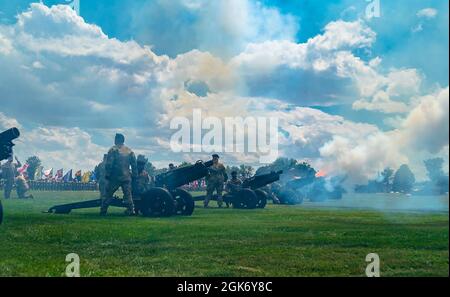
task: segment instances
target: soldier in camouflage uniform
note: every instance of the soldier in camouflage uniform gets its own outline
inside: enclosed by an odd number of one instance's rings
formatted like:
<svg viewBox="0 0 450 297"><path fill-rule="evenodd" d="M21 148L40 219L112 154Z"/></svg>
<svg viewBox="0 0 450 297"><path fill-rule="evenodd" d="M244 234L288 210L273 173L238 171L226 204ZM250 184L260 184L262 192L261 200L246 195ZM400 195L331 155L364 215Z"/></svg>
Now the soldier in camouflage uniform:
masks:
<svg viewBox="0 0 450 297"><path fill-rule="evenodd" d="M214 191L218 192L217 193L217 202L220 209L223 204L223 199L222 194L224 186L224 183L227 179L226 169L222 163L219 163L219 157L216 153L211 157L213 157L213 164L208 170L208 174L206 178L207 190L207 194L204 203L204 207L207 208L209 204L209 202L212 198Z"/></svg>
<svg viewBox="0 0 450 297"><path fill-rule="evenodd" d="M241 189L242 185L242 181L238 178L238 173L235 171L234 170L231 174L232 178L227 182L225 189L228 195L229 194L233 194L237 192ZM230 200L225 197L225 201L227 208L230 206Z"/></svg>
<svg viewBox="0 0 450 297"><path fill-rule="evenodd" d="M150 177L148 173L145 169L146 163L147 165L148 159L144 157L146 156L140 155L139 155L137 159L137 177L135 181L134 180L133 191L133 195L141 195L147 191L149 187L150 183Z"/></svg>
<svg viewBox="0 0 450 297"><path fill-rule="evenodd" d="M127 206L126 215L135 215L131 185L132 179L135 179L137 174L137 167L135 155L131 149L124 145L125 137L121 134L116 134L115 141L115 145L108 151L105 167L105 175L106 181L105 193L102 198L101 215L106 215L108 207L112 200L115 192L120 188L122 189L124 197L123 198Z"/></svg>
<svg viewBox="0 0 450 297"><path fill-rule="evenodd" d="M33 196L31 195L27 195L27 192L29 189L30 188L26 179L25 176L21 175L19 175L16 179L16 189L18 197L18 198L23 199L33 199Z"/></svg>
<svg viewBox="0 0 450 297"><path fill-rule="evenodd" d="M4 197L5 199L9 199L12 190L14 185L15 178L17 174L17 169L22 166L19 160L16 158L17 163L13 163L13 158L14 157L10 156L5 164L2 165L2 176L5 181L4 186Z"/></svg>
<svg viewBox="0 0 450 297"><path fill-rule="evenodd" d="M102 198L104 196L106 188L106 174L105 169L107 157L107 154L105 154L101 163L99 163L95 169L95 175L97 178L99 187L100 195Z"/></svg>

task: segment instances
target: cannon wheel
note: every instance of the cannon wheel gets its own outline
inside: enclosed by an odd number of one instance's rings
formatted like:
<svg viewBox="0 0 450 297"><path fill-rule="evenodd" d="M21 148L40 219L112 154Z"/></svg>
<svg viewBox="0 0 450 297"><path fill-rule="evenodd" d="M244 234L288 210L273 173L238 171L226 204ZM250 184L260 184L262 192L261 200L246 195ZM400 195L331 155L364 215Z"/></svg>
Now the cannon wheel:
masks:
<svg viewBox="0 0 450 297"><path fill-rule="evenodd" d="M236 208L241 209L243 208L252 209L256 208L258 200L256 194L253 190L249 189L242 189L233 196L235 196L233 200L233 207Z"/></svg>
<svg viewBox="0 0 450 297"><path fill-rule="evenodd" d="M301 194L296 192L292 190L285 190L281 192L278 198L279 198L281 204L293 205L298 204L302 204L303 202L303 198Z"/></svg>
<svg viewBox="0 0 450 297"><path fill-rule="evenodd" d="M177 189L172 192L172 195L176 202L176 211L178 215L191 216L193 212L195 207L195 203L191 194L183 189Z"/></svg>
<svg viewBox="0 0 450 297"><path fill-rule="evenodd" d="M267 203L268 195L265 191L258 189L254 191L256 195L257 199L257 203L256 207L261 209L265 208Z"/></svg>
<svg viewBox="0 0 450 297"><path fill-rule="evenodd" d="M0 224L2 224L3 218L3 207L1 201L0 202Z"/></svg>
<svg viewBox="0 0 450 297"><path fill-rule="evenodd" d="M311 202L323 202L327 200L328 198L328 194L325 190L321 190L322 189L318 190L314 190L309 193L308 192L308 197Z"/></svg>
<svg viewBox="0 0 450 297"><path fill-rule="evenodd" d="M146 192L142 195L141 202L139 208L140 212L146 217L167 217L172 216L175 212L175 201L170 193L166 189L162 188L153 188Z"/></svg>

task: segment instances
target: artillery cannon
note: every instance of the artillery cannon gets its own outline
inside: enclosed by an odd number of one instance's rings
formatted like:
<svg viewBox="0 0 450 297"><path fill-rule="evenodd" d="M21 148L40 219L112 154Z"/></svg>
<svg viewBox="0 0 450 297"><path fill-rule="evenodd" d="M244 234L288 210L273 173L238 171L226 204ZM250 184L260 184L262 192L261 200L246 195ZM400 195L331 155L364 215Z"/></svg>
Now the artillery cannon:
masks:
<svg viewBox="0 0 450 297"><path fill-rule="evenodd" d="M133 199L136 212L141 214L146 217L168 217L176 214L190 216L194 210L194 201L190 193L180 188L182 186L206 176L208 172L207 168L212 165L212 161L205 162L199 161L192 165L178 168L159 175L155 177L155 186L150 188L143 193L138 195L133 195ZM75 209L81 209L92 208L101 206L101 199L94 200L55 206L49 209L47 213L64 214L68 214ZM110 205L117 207L126 207L122 200L115 197Z"/></svg>
<svg viewBox="0 0 450 297"><path fill-rule="evenodd" d="M281 175L284 171L280 171L276 172L273 172L266 174L254 176L243 181L242 186L235 191L225 194L223 198L226 203L231 205L235 208L242 209L246 209L265 208L268 198L268 193L262 189L264 187L279 180ZM207 197L203 196L200 196L195 199L196 201L203 200ZM213 197L213 200L218 198L217 197Z"/></svg>
<svg viewBox="0 0 450 297"><path fill-rule="evenodd" d="M12 128L10 129L5 131L1 133L0 134L0 161L7 159L12 155L13 151L12 149L14 145L12 141L16 139L20 136L20 131L16 128ZM0 224L2 223L3 219L3 207L0 200Z"/></svg>
<svg viewBox="0 0 450 297"><path fill-rule="evenodd" d="M12 149L14 145L12 141L16 139L20 136L20 131L16 128L12 128L10 129L5 131L1 133L0 134L0 161L3 160L8 159L12 154Z"/></svg>
<svg viewBox="0 0 450 297"><path fill-rule="evenodd" d="M334 200L338 200L342 199L342 196L345 191L341 186L334 186L332 190L327 189L325 178L321 177L310 176L292 180L287 182L284 187L281 187L275 191L275 195L279 198L281 204L290 204L288 205L302 204L304 200L308 200L311 202L322 202L329 199Z"/></svg>

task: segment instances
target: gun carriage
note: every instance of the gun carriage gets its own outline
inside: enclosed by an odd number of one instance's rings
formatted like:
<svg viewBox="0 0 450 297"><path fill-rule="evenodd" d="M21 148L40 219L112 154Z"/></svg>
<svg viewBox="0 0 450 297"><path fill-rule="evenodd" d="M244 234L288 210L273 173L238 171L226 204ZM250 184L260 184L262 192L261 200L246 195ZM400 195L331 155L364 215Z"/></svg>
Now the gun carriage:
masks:
<svg viewBox="0 0 450 297"><path fill-rule="evenodd" d="M261 189L279 180L281 175L284 171L279 171L277 172L272 172L267 174L259 175L254 176L243 181L242 185L232 191L227 193L223 197L225 203L233 205L233 208L246 209L265 208L269 196L267 192ZM195 199L196 201L203 200L207 197L203 196L200 196ZM212 199L217 201L217 195Z"/></svg>
<svg viewBox="0 0 450 297"><path fill-rule="evenodd" d="M205 162L199 161L192 165L179 168L166 172L155 177L155 185L140 194L135 194L135 190L133 197L136 212L141 214L146 217L168 217L174 215L180 215L191 216L194 210L194 200L191 194L180 187L202 178L208 174L208 167L212 166L212 161ZM99 207L101 206L101 199L86 201L54 206L48 210L48 213L63 214L69 214L72 210ZM115 197L110 205L117 207L127 207L122 200Z"/></svg>

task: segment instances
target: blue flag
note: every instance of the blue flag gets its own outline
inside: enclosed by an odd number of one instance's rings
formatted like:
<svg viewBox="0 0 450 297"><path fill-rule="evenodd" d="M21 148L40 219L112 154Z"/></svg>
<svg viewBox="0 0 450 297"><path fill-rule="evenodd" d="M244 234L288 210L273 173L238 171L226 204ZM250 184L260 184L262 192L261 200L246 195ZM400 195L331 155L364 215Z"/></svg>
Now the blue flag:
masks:
<svg viewBox="0 0 450 297"><path fill-rule="evenodd" d="M90 180L88 181L92 182L96 182L96 176L94 171L93 171L90 176Z"/></svg>
<svg viewBox="0 0 450 297"><path fill-rule="evenodd" d="M63 182L71 182L73 180L72 175L72 169L65 174L67 175L64 175L63 180L62 178Z"/></svg>

